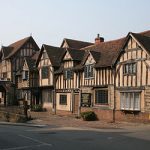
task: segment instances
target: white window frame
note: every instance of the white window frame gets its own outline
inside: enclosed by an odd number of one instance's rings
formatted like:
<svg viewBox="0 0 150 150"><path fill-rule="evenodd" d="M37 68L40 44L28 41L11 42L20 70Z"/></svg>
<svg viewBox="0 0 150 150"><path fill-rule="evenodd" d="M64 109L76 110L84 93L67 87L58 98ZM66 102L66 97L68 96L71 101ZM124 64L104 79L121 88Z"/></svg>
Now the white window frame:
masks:
<svg viewBox="0 0 150 150"><path fill-rule="evenodd" d="M140 111L141 109L141 103L140 105L141 101L141 92L120 92L120 109L123 110L136 111ZM137 96L138 94L138 102L135 96Z"/></svg>

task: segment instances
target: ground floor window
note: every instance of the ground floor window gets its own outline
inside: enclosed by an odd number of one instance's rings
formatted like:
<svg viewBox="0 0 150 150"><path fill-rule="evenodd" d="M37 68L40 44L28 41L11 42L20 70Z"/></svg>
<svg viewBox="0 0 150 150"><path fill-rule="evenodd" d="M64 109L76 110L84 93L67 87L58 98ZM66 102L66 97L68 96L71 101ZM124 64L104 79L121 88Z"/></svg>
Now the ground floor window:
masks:
<svg viewBox="0 0 150 150"><path fill-rule="evenodd" d="M106 89L102 90L96 90L95 93L95 104L102 104L103 105L108 104L108 90L104 90Z"/></svg>
<svg viewBox="0 0 150 150"><path fill-rule="evenodd" d="M52 94L51 90L47 89L48 90L43 90L42 93L42 100L43 102L47 102L52 103Z"/></svg>
<svg viewBox="0 0 150 150"><path fill-rule="evenodd" d="M62 105L67 105L67 95L60 95L60 97L59 104Z"/></svg>
<svg viewBox="0 0 150 150"><path fill-rule="evenodd" d="M139 111L140 109L140 92L121 92L121 110L134 110Z"/></svg>

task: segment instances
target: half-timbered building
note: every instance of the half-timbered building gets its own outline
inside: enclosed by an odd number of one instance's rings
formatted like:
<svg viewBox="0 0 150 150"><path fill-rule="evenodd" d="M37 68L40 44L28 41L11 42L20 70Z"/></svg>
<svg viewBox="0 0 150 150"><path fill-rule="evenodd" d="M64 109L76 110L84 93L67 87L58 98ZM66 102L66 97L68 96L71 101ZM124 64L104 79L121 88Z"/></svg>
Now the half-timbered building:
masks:
<svg viewBox="0 0 150 150"><path fill-rule="evenodd" d="M64 48L55 47L44 44L43 43L37 62L37 66L39 73L39 89L40 103L42 103L44 108L51 109L55 109L55 103L54 98L55 100L55 81L54 72L59 68L61 63L61 59L64 53Z"/></svg>
<svg viewBox="0 0 150 150"><path fill-rule="evenodd" d="M119 55L119 57L116 62L116 66L115 87L115 95L116 101L115 105L116 115L116 119L123 120L136 119L145 120L149 120L150 108L150 31L146 31L148 32L141 33L141 34L129 33Z"/></svg>
<svg viewBox="0 0 150 150"><path fill-rule="evenodd" d="M0 77L3 82L2 86L3 87L1 88L6 90L1 90L6 94L3 94L3 92L1 92L2 97L4 95L5 99L6 100L4 100L7 105L7 102L5 101L9 101L7 95L9 95L9 90L3 86L5 82L3 81L7 80L7 82L10 81L10 85L14 85L15 89L14 95L15 99L20 99L20 98L22 94L19 89L17 91L18 79L21 74L22 66L23 66L24 58L29 58L33 56L38 50L39 52L39 48L38 46L32 37L31 36L26 38L25 38L9 45L10 46L3 47L5 46L2 46L0 54L1 57L0 62L1 69L0 70Z"/></svg>
<svg viewBox="0 0 150 150"><path fill-rule="evenodd" d="M21 99L20 104L23 103L24 100L27 101L27 105L31 106L32 108L32 105L39 104L39 92L38 88L39 84L39 80L37 79L39 79L38 72L36 65L36 61L38 57L39 53L39 51L37 51L33 56L29 58L30 57L24 58L22 69L20 72L20 76L18 76L17 88L19 92L20 94L21 92Z"/></svg>
<svg viewBox="0 0 150 150"><path fill-rule="evenodd" d="M60 68L55 72L56 80L56 110L59 111L64 110L67 112L78 113L79 103L80 98L79 97L79 87L80 85L78 72L75 72L74 68L80 64L83 58L85 52L81 50L66 48L65 51L65 53L62 59L62 62Z"/></svg>

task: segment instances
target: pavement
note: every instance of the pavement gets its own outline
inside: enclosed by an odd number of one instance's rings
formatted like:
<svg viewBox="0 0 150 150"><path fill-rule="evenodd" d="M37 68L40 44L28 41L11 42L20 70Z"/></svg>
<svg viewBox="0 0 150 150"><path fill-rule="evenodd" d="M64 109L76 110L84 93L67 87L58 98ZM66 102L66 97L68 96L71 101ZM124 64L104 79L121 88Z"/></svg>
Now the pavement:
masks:
<svg viewBox="0 0 150 150"><path fill-rule="evenodd" d="M76 118L75 116L71 115L69 116L53 115L49 112L28 112L28 114L34 120L31 120L26 123L20 123L4 122L0 121L0 124L4 125L23 126L35 127L42 128L47 127L65 129L83 129L81 130L87 129L91 130L102 129L109 129L107 130L114 129L124 129L133 130L150 129L150 124L141 123L123 122L108 122L100 120L96 121L83 121L82 118Z"/></svg>
<svg viewBox="0 0 150 150"><path fill-rule="evenodd" d="M97 129L129 129L134 130L141 129L145 128L150 129L150 124L146 123L142 123L128 122L108 122L100 120L96 121L83 121L82 118L76 118L75 116L71 115L69 116L53 115L49 112L29 112L29 115L34 119L30 121L29 120L28 124L32 124L49 126L54 127L58 127L65 128L63 127L75 128L88 129L86 128Z"/></svg>

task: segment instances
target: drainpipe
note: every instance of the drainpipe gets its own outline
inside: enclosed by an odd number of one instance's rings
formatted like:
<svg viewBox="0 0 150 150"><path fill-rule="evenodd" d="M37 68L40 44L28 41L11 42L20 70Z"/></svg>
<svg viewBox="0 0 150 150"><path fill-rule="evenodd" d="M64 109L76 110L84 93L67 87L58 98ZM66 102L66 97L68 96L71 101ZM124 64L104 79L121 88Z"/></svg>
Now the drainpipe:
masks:
<svg viewBox="0 0 150 150"><path fill-rule="evenodd" d="M53 71L53 88L54 86L53 95L53 113L56 114L56 79L57 81L56 76L54 73L54 69Z"/></svg>
<svg viewBox="0 0 150 150"><path fill-rule="evenodd" d="M113 112L113 121L114 123L116 119L115 118L116 104L116 98L115 94L116 84L116 73L115 68L113 68L114 80L114 99Z"/></svg>
<svg viewBox="0 0 150 150"><path fill-rule="evenodd" d="M80 72L78 72L78 83L79 95L79 102L78 113L78 117L80 117L81 111L81 94L80 81Z"/></svg>

